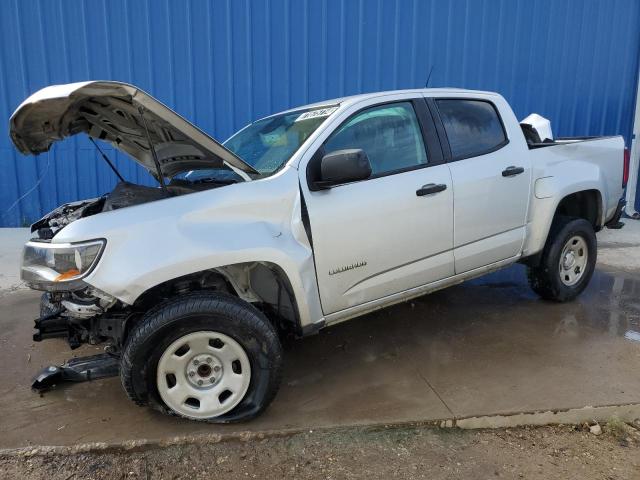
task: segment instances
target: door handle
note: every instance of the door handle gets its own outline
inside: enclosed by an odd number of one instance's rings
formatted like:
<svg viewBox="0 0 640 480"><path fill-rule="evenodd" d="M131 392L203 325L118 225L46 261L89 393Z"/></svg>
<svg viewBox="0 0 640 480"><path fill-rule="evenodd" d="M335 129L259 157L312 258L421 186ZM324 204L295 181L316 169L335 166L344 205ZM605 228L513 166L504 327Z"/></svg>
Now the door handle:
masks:
<svg viewBox="0 0 640 480"><path fill-rule="evenodd" d="M438 184L430 183L423 186L416 191L416 196L424 196L440 192L446 190L447 186L444 184Z"/></svg>
<svg viewBox="0 0 640 480"><path fill-rule="evenodd" d="M518 175L524 172L524 168L522 167L510 166L503 170L502 172L502 176L505 177L509 177Z"/></svg>

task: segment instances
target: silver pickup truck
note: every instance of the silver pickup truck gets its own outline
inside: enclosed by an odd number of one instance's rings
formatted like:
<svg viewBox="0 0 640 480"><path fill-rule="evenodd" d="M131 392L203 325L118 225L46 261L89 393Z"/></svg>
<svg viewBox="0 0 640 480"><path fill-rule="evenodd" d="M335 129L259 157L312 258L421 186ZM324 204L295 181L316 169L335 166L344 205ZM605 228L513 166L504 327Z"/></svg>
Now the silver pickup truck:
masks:
<svg viewBox="0 0 640 480"><path fill-rule="evenodd" d="M281 335L309 336L322 328L520 262L527 264L530 285L543 299L569 301L586 288L596 264L596 232L606 226L619 228L626 168L623 137L554 139L528 124L520 124L505 99L496 93L450 89L423 89L364 94L297 108L258 120L219 143L137 87L117 82L98 81L48 87L27 98L10 119L10 134L18 150L28 155L46 152L54 142L81 133L119 149L148 170L158 187L130 184L95 141L101 156L120 179L114 189L100 197L63 205L32 225L33 238L25 245L21 278L34 289L44 290L34 338L66 337L71 345L106 343L105 353L46 368L35 380L33 388L44 389L64 380L78 381L117 374L132 401L187 418L218 422L245 420L262 412L276 395L282 374Z"/></svg>

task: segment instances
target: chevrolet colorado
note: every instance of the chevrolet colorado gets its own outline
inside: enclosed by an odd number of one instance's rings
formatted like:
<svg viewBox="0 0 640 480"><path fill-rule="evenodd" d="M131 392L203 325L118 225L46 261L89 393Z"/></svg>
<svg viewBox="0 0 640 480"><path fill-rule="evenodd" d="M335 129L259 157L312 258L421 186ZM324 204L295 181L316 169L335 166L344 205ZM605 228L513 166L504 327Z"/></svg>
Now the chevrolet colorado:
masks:
<svg viewBox="0 0 640 480"><path fill-rule="evenodd" d="M72 347L106 342L106 354L71 360L66 365L48 367L35 379L34 388L47 388L63 380L79 381L117 374L132 401L187 418L216 422L242 421L261 413L274 398L280 382L283 362L280 334L309 335L324 327L520 262L526 263L531 286L544 300L569 301L585 289L595 268L597 231L606 226L619 228L627 166L623 137L552 139L545 129L519 123L505 99L496 93L450 89L421 89L364 94L301 107L255 121L221 144L135 86L108 80L47 87L25 100L10 118L10 135L20 153L41 154L59 140L81 133L121 150L149 171L158 183L158 188L128 183L101 149L100 153L121 181L106 195L61 206L32 225L33 238L25 245L21 275L29 287L44 291L34 340L65 336Z"/></svg>

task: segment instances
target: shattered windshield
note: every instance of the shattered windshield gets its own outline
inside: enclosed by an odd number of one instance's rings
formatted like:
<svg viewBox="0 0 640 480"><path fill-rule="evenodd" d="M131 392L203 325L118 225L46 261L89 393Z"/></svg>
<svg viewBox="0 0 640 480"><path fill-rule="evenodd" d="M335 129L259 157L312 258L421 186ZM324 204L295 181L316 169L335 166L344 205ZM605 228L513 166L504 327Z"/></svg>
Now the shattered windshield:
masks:
<svg viewBox="0 0 640 480"><path fill-rule="evenodd" d="M302 110L271 116L253 123L238 132L224 142L224 146L254 168L263 175L272 174L284 165L306 140L338 107L334 106L325 106L325 107Z"/></svg>

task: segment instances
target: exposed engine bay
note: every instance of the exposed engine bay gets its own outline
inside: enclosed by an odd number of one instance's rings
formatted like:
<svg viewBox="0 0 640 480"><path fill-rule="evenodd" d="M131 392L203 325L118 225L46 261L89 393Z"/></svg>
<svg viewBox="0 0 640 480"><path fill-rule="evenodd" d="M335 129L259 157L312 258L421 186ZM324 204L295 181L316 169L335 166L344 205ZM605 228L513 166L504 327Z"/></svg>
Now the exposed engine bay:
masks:
<svg viewBox="0 0 640 480"><path fill-rule="evenodd" d="M100 197L64 204L50 212L31 226L31 231L37 234L37 238L45 240L51 239L56 233L67 225L79 219L101 213L182 195L215 188L233 183L233 180L219 180L206 177L193 181L175 178L167 185L166 191L160 188L134 184L127 182L119 182L111 192Z"/></svg>

